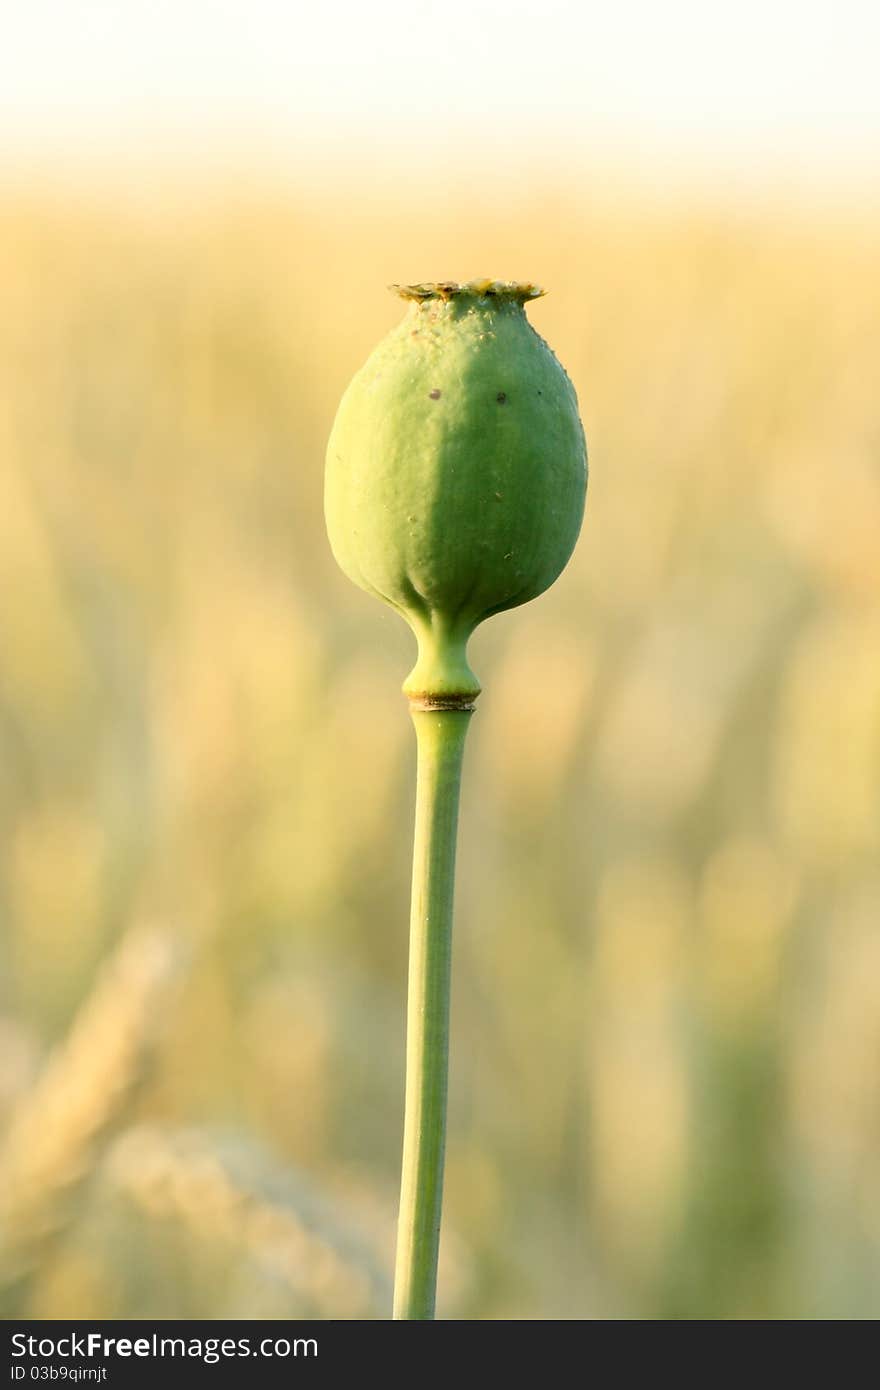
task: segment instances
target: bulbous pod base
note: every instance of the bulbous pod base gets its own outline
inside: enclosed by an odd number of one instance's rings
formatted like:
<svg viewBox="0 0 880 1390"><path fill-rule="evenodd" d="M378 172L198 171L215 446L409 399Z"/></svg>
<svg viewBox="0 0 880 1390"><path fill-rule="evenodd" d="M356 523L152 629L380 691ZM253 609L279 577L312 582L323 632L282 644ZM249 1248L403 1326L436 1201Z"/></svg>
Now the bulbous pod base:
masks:
<svg viewBox="0 0 880 1390"><path fill-rule="evenodd" d="M418 643L418 659L403 685L403 691L415 709L472 709L482 687L468 664L466 648L471 632L469 627L449 628L440 620L430 626L422 622L412 624Z"/></svg>
<svg viewBox="0 0 880 1390"><path fill-rule="evenodd" d="M377 347L344 394L328 444L325 501L328 535L339 565L355 582L395 607L408 621L419 641L419 659L404 688L415 699L475 698L480 688L466 661L465 645L474 628L489 615L531 600L552 584L567 562L581 526L587 477L586 448L574 390L559 361L526 319L524 303L541 292L533 286L484 281L463 285L416 285L398 291L410 302L406 317Z"/></svg>

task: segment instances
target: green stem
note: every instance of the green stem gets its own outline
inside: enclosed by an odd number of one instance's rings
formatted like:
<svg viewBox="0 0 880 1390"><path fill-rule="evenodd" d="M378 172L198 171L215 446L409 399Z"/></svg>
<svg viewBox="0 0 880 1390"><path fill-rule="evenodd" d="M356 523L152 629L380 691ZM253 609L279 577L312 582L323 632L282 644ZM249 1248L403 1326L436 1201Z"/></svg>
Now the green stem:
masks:
<svg viewBox="0 0 880 1390"><path fill-rule="evenodd" d="M409 967L405 1119L394 1299L394 1319L431 1319L434 1315L443 1179L447 1082L451 945L456 836L463 750L470 714L470 709L412 709L417 739L418 764Z"/></svg>

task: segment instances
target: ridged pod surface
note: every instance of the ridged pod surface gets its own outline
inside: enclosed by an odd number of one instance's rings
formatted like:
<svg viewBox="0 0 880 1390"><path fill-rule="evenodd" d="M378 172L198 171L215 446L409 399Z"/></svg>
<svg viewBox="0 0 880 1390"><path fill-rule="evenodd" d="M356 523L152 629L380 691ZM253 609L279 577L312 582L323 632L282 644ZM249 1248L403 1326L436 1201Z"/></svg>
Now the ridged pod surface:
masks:
<svg viewBox="0 0 880 1390"><path fill-rule="evenodd" d="M473 701L481 687L467 664L466 644L475 627L492 614L526 602L549 588L567 563L581 527L587 478L586 448L574 388L554 353L529 323L523 306L543 292L534 285L480 281L393 287L409 302L406 318L383 339L353 379L340 404L327 449L325 508L330 542L338 564L354 582L392 605L407 619L419 642L419 658L403 688L416 706L453 709Z"/></svg>

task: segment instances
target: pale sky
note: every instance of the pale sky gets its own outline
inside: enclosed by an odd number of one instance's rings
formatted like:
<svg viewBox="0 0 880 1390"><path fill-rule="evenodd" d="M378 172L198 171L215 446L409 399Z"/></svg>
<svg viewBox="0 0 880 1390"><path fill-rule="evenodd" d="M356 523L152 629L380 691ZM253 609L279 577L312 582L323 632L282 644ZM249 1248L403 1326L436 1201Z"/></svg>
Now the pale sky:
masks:
<svg viewBox="0 0 880 1390"><path fill-rule="evenodd" d="M366 0L358 5L341 0L119 0L4 0L0 62L0 156L9 161L49 158L62 161L174 155L183 159L228 149L294 165L324 152L401 164L454 156L508 165L538 149L557 161L629 150L643 160L849 172L880 180L880 0L580 0Z"/></svg>

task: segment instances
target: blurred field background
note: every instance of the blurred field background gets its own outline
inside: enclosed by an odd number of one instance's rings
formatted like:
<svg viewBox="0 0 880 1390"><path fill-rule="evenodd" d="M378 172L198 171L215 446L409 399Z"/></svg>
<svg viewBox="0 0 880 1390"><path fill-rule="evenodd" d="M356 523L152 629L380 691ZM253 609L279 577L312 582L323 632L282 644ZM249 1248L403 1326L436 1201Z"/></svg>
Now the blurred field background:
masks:
<svg viewBox="0 0 880 1390"><path fill-rule="evenodd" d="M182 197L151 205L8 193L1 206L0 688L3 958L0 1089L7 1134L2 1193L7 1310L37 1317L381 1316L386 1314L401 1134L405 962L414 747L400 684L413 655L407 629L335 571L321 521L322 450L337 400L352 371L402 311L386 281L485 273L538 278L551 292L529 312L574 376L590 443L592 471L584 535L564 579L536 604L491 621L472 644L484 688L470 736L461 837L442 1314L471 1317L870 1317L880 1310L880 814L880 297L874 217L597 201L549 187L521 197L346 208L327 194Z"/></svg>
<svg viewBox="0 0 880 1390"><path fill-rule="evenodd" d="M387 1317L400 1158L414 741L400 685L415 656L405 625L343 579L327 550L322 513L323 448L343 386L402 311L387 283L482 276L538 280L550 293L528 310L575 380L590 446L591 477L583 536L567 572L545 597L482 628L470 653L484 687L469 737L459 855L447 1181L439 1315L482 1319L856 1319L880 1315L880 220L875 10L743 1L734 15L686 1L576 8L556 0L449 0L443 15L399 0L301 13L274 0L33 4L12 15L0 60L0 1301L6 1318Z"/></svg>

